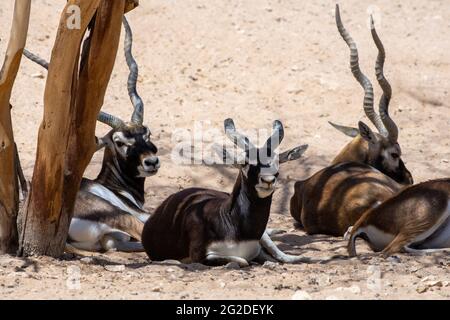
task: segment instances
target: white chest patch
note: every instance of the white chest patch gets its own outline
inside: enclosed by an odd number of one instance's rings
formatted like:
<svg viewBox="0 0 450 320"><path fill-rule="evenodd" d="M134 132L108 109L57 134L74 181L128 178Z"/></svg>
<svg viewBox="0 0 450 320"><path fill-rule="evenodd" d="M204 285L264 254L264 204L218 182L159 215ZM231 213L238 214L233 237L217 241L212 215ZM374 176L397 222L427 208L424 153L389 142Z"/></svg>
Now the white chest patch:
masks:
<svg viewBox="0 0 450 320"><path fill-rule="evenodd" d="M384 232L373 226L369 225L369 226L359 229L361 233L365 233L369 239L370 242L372 247L377 251L381 251L382 250L394 239L394 235Z"/></svg>
<svg viewBox="0 0 450 320"><path fill-rule="evenodd" d="M150 215L135 210L129 206L121 199L110 190L102 185L98 184L93 185L95 186L90 186L88 190L91 193L105 200L114 206L122 210L131 214L140 220L145 223ZM139 208L142 209L137 203L137 201L128 193L123 190L120 194L129 199L134 204Z"/></svg>
<svg viewBox="0 0 450 320"><path fill-rule="evenodd" d="M254 240L252 241L243 241L239 242L231 241L224 241L214 242L210 244L206 251L206 255L214 255L226 257L227 256L234 256L242 258L248 261L251 261L259 255L261 248L259 241Z"/></svg>

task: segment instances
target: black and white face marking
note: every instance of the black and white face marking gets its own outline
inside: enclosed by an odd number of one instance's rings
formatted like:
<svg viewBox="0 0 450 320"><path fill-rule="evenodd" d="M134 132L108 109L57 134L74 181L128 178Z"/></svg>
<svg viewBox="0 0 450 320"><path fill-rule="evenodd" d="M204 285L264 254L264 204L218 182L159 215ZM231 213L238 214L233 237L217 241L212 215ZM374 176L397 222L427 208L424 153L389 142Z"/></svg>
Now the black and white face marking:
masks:
<svg viewBox="0 0 450 320"><path fill-rule="evenodd" d="M392 142L387 138L379 134L375 134L366 124L360 122L359 129L361 137L367 141L369 146L369 164L373 166L399 183L404 184L413 184L413 179L411 174L405 166L401 158L402 153L399 144L396 142Z"/></svg>
<svg viewBox="0 0 450 320"><path fill-rule="evenodd" d="M259 198L266 198L273 194L277 183L279 167L279 159L277 154L269 158L264 156L264 163L259 159L263 158L258 155L262 153L267 151L259 148L258 151L257 161L249 161L240 169L245 179L249 181L251 185L254 185L257 194Z"/></svg>
<svg viewBox="0 0 450 320"><path fill-rule="evenodd" d="M150 131L146 126L134 125L116 131L112 135L112 139L119 163L123 169L125 169L137 177L148 177L156 174L160 166L159 158L156 156L157 150L156 146L150 141Z"/></svg>
<svg viewBox="0 0 450 320"><path fill-rule="evenodd" d="M243 177L250 185L254 187L259 198L266 198L272 195L275 189L279 173L278 173L280 163L296 160L302 155L307 148L307 145L298 146L279 155L275 151L279 146L284 137L284 129L282 123L278 120L273 121L273 130L272 134L261 148L256 147L247 137L236 131L234 123L232 119L226 119L224 122L225 132L230 140L238 147L244 150L243 154L245 159L243 164L240 169ZM229 163L230 159L234 160L235 165L240 157L236 156L225 149L214 147L215 151L223 157L224 163Z"/></svg>

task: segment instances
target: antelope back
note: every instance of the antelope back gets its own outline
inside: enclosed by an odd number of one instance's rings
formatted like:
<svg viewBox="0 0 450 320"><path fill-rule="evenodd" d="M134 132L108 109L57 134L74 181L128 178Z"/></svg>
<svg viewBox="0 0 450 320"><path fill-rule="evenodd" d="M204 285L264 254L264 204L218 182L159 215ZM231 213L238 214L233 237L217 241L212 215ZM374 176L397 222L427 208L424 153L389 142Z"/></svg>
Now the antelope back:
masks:
<svg viewBox="0 0 450 320"><path fill-rule="evenodd" d="M361 216L366 210L377 205L379 201L388 199L403 187L390 178L368 165L359 163L341 163L323 169L306 180L295 184L295 191L291 201L291 216L300 223L308 234L327 234L335 236L342 236Z"/></svg>
<svg viewBox="0 0 450 320"><path fill-rule="evenodd" d="M383 250L385 256L398 252L406 246L423 249L450 248L450 236L448 232L450 225L450 179L439 179L437 180L429 181L412 186L406 188L396 195L388 199L375 208L369 209L357 222L352 229L348 247L349 252L352 256L356 254L355 245L356 238L364 235L364 238L375 251ZM379 237L373 237L375 230L377 234L383 234L388 239L393 239L380 247Z"/></svg>

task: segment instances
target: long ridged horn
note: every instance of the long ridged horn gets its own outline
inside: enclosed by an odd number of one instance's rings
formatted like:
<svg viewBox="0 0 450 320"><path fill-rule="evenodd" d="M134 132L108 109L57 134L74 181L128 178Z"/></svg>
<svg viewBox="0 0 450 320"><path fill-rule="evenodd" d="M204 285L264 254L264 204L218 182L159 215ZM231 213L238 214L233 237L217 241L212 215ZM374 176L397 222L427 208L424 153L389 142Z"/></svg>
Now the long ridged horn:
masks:
<svg viewBox="0 0 450 320"><path fill-rule="evenodd" d="M114 129L117 129L124 125L124 122L120 119L114 116L102 111L100 111L99 116L98 114L97 120L107 125L108 125Z"/></svg>
<svg viewBox="0 0 450 320"><path fill-rule="evenodd" d="M138 124L142 124L144 115L144 104L141 98L137 92L136 86L138 78L138 66L132 54L132 47L133 37L131 28L125 16L123 18L123 23L125 30L125 42L124 47L126 60L130 71L127 84L128 90L129 95L134 108L134 111L132 115L131 122Z"/></svg>
<svg viewBox="0 0 450 320"><path fill-rule="evenodd" d="M393 142L397 142L398 136L398 127L389 115L388 110L392 94L392 90L390 85L384 75L383 70L385 59L385 52L384 47L376 31L374 21L372 15L370 16L371 22L371 33L374 41L378 49L378 54L375 66L375 70L377 79L379 84L383 91L382 97L380 98L379 107L379 114L382 121L385 127L387 132L386 136L388 136L389 140Z"/></svg>
<svg viewBox="0 0 450 320"><path fill-rule="evenodd" d="M36 63L44 68L48 70L49 66L49 64L47 61L32 53L26 49L23 50L23 55L30 60Z"/></svg>
<svg viewBox="0 0 450 320"><path fill-rule="evenodd" d="M113 128L116 129L124 125L124 122L120 119L114 116L102 111L100 111L99 116L98 114L97 120L103 123L108 125ZM48 70L49 63L44 59L36 55L25 49L24 48L23 55L32 61L38 64L44 68ZM87 48L85 45L83 49ZM86 41L85 44L87 44Z"/></svg>
<svg viewBox="0 0 450 320"><path fill-rule="evenodd" d="M366 115L375 126L380 133L385 133L386 131L380 117L375 113L374 108L374 99L373 88L371 83L369 79L362 73L360 69L359 64L358 52L356 44L348 32L343 25L340 15L339 5L336 3L335 19L336 17L336 24L340 34L350 49L350 65L352 73L356 79L364 89L364 104L363 102L364 110Z"/></svg>

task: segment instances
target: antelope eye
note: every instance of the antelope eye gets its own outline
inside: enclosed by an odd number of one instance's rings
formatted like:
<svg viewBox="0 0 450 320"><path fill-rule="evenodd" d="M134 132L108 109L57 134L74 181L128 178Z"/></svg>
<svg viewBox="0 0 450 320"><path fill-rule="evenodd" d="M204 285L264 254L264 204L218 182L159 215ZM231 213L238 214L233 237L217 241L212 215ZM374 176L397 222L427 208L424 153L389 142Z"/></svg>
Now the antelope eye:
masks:
<svg viewBox="0 0 450 320"><path fill-rule="evenodd" d="M120 148L124 146L126 144L122 142L118 140L119 141L115 141L115 142L118 148L119 147Z"/></svg>
<svg viewBox="0 0 450 320"><path fill-rule="evenodd" d="M394 159L398 159L399 158L399 154L397 153L391 153L391 157Z"/></svg>

